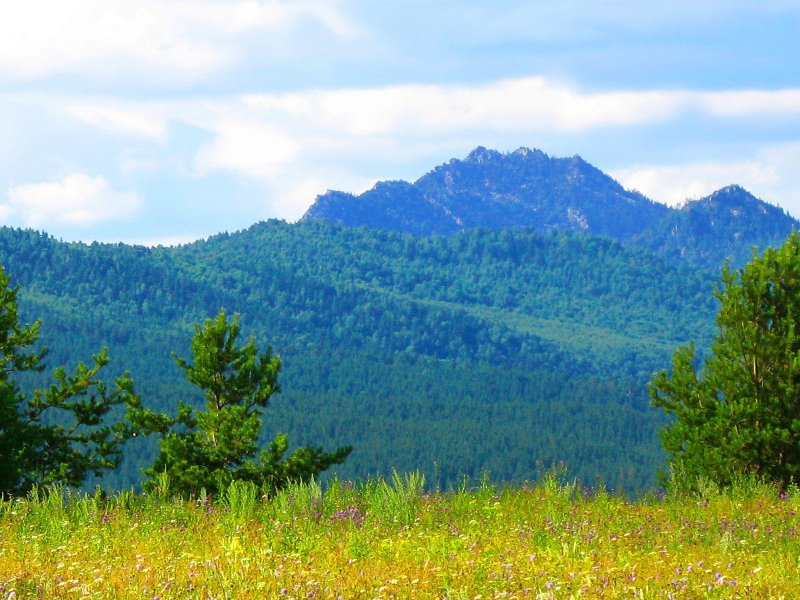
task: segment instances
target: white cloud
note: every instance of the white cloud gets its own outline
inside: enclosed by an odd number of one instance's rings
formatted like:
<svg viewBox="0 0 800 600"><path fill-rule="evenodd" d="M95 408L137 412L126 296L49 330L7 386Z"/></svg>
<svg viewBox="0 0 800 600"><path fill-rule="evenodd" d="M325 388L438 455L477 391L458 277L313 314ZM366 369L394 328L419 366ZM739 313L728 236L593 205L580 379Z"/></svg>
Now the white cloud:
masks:
<svg viewBox="0 0 800 600"><path fill-rule="evenodd" d="M251 30L288 31L304 18L316 21L336 35L355 35L356 27L330 3L301 2L272 0L136 0L27 0L4 3L0 22L0 75L26 79L62 73L81 73L112 78L140 74L163 83L190 82L234 63L242 58L241 34Z"/></svg>
<svg viewBox="0 0 800 600"><path fill-rule="evenodd" d="M114 134L164 140L172 123L185 123L213 137L196 151L195 165L201 174L218 169L260 179L276 179L285 169L304 162L311 155L320 160L345 156L362 159L409 145L417 146L462 138L476 139L481 143L508 136L521 140L533 139L539 134L581 134L602 128L633 127L676 121L686 114L704 114L711 118L779 118L800 110L800 89L717 92L676 90L586 92L539 76L504 80L478 85L406 85L296 92L139 103L87 98L61 99L71 117Z"/></svg>
<svg viewBox="0 0 800 600"><path fill-rule="evenodd" d="M637 190L654 199L674 206L679 205L688 199L694 199L706 196L726 185L739 184L755 195L771 203L780 205L796 217L800 217L800 171L796 168L800 161L800 141L791 143L770 145L760 149L752 157L737 161L725 162L707 161L668 165L644 165L615 170L611 174L627 188Z"/></svg>
<svg viewBox="0 0 800 600"><path fill-rule="evenodd" d="M220 10L220 15L227 31L234 33L261 28L276 30L291 28L296 22L304 18L310 18L317 21L337 36L345 38L352 38L360 34L359 28L339 11L329 2L293 0L288 3L274 0L262 1L249 0L228 4Z"/></svg>
<svg viewBox="0 0 800 600"><path fill-rule="evenodd" d="M712 92L699 94L699 102L713 115L738 117L763 114L771 115L800 114L800 89L786 89L773 91L755 90L749 90L718 92Z"/></svg>
<svg viewBox="0 0 800 600"><path fill-rule="evenodd" d="M244 99L246 105L266 116L292 119L349 135L374 135L402 131L421 132L473 129L513 129L526 128L548 130L581 131L603 126L628 125L664 119L673 115L691 98L687 93L670 91L640 92L582 93L567 86L538 77L530 77L500 81L478 86L453 86L415 85L303 92L299 93L251 95Z"/></svg>
<svg viewBox="0 0 800 600"><path fill-rule="evenodd" d="M139 210L142 204L141 198L134 193L116 191L111 188L105 178L101 176L92 177L83 173L74 173L59 181L18 185L9 189L7 203L0 206L0 214L5 213L7 218L28 227L36 228L53 224L82 226L91 225L132 216Z"/></svg>
<svg viewBox="0 0 800 600"><path fill-rule="evenodd" d="M200 149L197 158L197 164L201 172L213 169L219 169L237 172L251 177L262 178L276 177L281 169L293 161L301 149L300 141L271 123L250 121L235 118L220 120L215 126L216 140Z"/></svg>
<svg viewBox="0 0 800 600"><path fill-rule="evenodd" d="M297 172L305 166L304 180L308 180L310 170L331 169L345 157L349 161L368 161L379 155L432 144L441 146L443 135L451 140L465 136L482 140L502 134L520 137L540 131L559 132L579 132L617 125L631 125L670 118L687 100L684 92L619 92L599 94L585 94L541 78L523 78L476 86L397 86L374 88L312 91L286 94L263 94L213 101L184 102L169 109L172 117L209 132L214 139L200 148L195 159L200 173L223 170L254 178L276 180L287 170ZM370 177L355 173L362 180Z"/></svg>
<svg viewBox="0 0 800 600"><path fill-rule="evenodd" d="M296 93L251 95L244 98L244 104L266 118L301 121L306 128L310 123L323 129L354 136L369 136L389 133L463 131L467 129L560 131L575 133L603 127L642 125L672 119L685 112L698 110L712 116L732 116L741 117L765 115L777 116L800 112L800 88L777 90L755 90L720 92L676 90L585 92L540 76L495 81L486 85L464 86L416 85L312 91Z"/></svg>
<svg viewBox="0 0 800 600"><path fill-rule="evenodd" d="M65 110L70 116L86 123L103 129L113 134L131 135L160 140L165 137L168 125L166 116L163 110L150 106L118 106L111 103L93 103L91 104L76 104L67 106Z"/></svg>
<svg viewBox="0 0 800 600"><path fill-rule="evenodd" d="M205 106L194 111L181 108L181 117L210 132L216 139L198 152L200 170L223 169L251 177L274 178L286 168L307 157L344 156L364 158L397 145L418 145L443 138L468 137L483 139L511 136L528 140L542 133L579 134L602 128L639 126L679 119L682 114L704 112L711 117L733 114L737 117L781 115L794 108L795 98L800 98L800 90L716 93L677 90L623 91L588 93L536 76L472 86L405 85L376 88L325 90L278 94L256 94Z"/></svg>
<svg viewBox="0 0 800 600"><path fill-rule="evenodd" d="M156 68L175 73L194 74L216 68L230 60L225 50L210 43L201 37L191 36L191 23L199 25L189 9L188 3L111 0L79 0L68 2L45 0L29 0L15 3L4 11L0 32L0 71L8 75L29 78L64 72L104 73L117 68Z"/></svg>
<svg viewBox="0 0 800 600"><path fill-rule="evenodd" d="M744 180L762 179L755 164L746 162L732 163L699 162L675 165L658 165L626 168L616 170L611 173L626 188L636 190L655 200L674 206L679 206L689 199L695 199L706 196L714 191L733 183L738 183L752 190L752 185L745 184Z"/></svg>

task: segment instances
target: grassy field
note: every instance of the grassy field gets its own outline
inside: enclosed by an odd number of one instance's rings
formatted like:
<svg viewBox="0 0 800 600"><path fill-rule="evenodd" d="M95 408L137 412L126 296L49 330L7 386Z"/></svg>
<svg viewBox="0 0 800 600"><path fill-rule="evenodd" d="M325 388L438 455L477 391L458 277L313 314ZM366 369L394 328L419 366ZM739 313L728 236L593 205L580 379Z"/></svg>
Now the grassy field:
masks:
<svg viewBox="0 0 800 600"><path fill-rule="evenodd" d="M261 499L251 486L233 486L223 499L170 500L168 490L149 497L125 493L109 498L65 494L61 489L41 491L25 499L0 502L0 597L11 598L471 598L795 598L800 597L800 493L779 494L768 486L749 485L725 494L711 492L697 497L654 497L632 502L598 491L588 493L551 475L533 487L501 489L490 485L444 493L425 493L418 475L355 484L335 482L324 492L315 484L292 487L270 500Z"/></svg>

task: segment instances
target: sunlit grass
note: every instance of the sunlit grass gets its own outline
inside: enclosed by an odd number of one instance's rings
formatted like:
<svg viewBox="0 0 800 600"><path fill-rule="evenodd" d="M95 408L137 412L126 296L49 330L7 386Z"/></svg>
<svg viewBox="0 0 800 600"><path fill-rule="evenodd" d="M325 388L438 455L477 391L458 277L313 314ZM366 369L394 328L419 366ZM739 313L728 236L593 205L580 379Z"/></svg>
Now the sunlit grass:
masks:
<svg viewBox="0 0 800 600"><path fill-rule="evenodd" d="M108 498L70 494L58 489L41 490L25 500L0 501L0 597L81 598L316 598L564 598L575 597L598 598L797 598L800 594L800 493L781 494L767 486L748 485L724 495L711 490L702 496L655 497L633 502L599 491L589 493L551 477L532 487L503 489L487 484L446 493L424 493L421 477L415 474L355 484L336 481L324 491L316 484L294 486L267 501L248 485L233 486L222 498L187 501L127 493Z"/></svg>

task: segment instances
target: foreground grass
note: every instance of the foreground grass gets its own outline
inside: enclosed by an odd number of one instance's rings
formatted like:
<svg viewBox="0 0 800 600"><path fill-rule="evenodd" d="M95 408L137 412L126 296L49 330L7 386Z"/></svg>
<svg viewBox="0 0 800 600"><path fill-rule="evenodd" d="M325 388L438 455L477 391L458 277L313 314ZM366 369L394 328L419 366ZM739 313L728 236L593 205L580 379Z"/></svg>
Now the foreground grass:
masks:
<svg viewBox="0 0 800 600"><path fill-rule="evenodd" d="M41 491L27 499L0 502L0 597L97 598L520 598L728 598L795 598L800 596L800 495L779 496L772 488L753 486L732 493L670 499L646 499L632 503L602 492L588 495L551 477L533 488L497 489L485 484L472 491L423 494L420 479L414 475L356 485L334 483L324 494L316 484L292 487L270 501L259 499L253 488L235 485L218 503L203 498L193 502L125 494L108 499L66 495L60 490Z"/></svg>

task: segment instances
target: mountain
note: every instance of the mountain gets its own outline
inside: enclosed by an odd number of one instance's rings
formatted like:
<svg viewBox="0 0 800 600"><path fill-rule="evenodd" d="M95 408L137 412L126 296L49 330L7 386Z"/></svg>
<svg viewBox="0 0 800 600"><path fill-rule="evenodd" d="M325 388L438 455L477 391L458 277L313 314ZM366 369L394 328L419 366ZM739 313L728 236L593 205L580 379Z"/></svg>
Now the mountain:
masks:
<svg viewBox="0 0 800 600"><path fill-rule="evenodd" d="M323 221L351 226L373 227L422 235L449 235L470 228L528 227L539 231L582 231L645 247L671 260L717 269L727 257L737 266L749 260L753 246L760 247L781 242L800 223L780 209L756 198L739 186L730 186L676 209L652 201L637 192L627 191L617 182L579 157L553 158L540 151L524 148L505 154L479 147L462 160L453 160L436 168L413 183L397 181L379 183L359 196L333 191L320 195L302 218L306 221Z"/></svg>
<svg viewBox="0 0 800 600"><path fill-rule="evenodd" d="M694 339L701 355L711 343L717 306L712 292L722 258L746 261L751 247L781 241L798 222L735 185L677 209L669 209L623 187L578 157L559 159L526 148L505 155L478 147L463 161L453 160L412 183L384 182L359 197L334 191L320 197L301 223L268 222L180 247L151 249L124 245L63 243L39 232L0 227L0 262L20 286L20 312L24 322L39 319L50 366L73 365L108 345L113 362L111 375L129 369L146 404L173 413L178 402L202 403L171 358L171 352L187 358L194 325L224 309L240 313L243 332L282 356L281 392L267 410L266 440L283 430L296 445L354 446L354 452L336 472L345 479L419 469L430 482L447 487L488 471L494 480L520 483L537 475L537 465L565 461L573 476L592 486L598 476L611 487L634 493L656 485L656 470L665 463L656 435L665 415L650 406L646 385L653 372L668 367L675 348ZM121 469L104 480L105 485L123 489L139 481L139 468L151 464L155 450L152 441L136 439L127 449ZM48 384L49 374L33 374L21 383L27 389Z"/></svg>
<svg viewBox="0 0 800 600"><path fill-rule="evenodd" d="M569 158L552 158L539 150L521 148L509 155L478 147L462 161L455 159L425 175L412 184L398 181L377 183L374 188L358 196L341 192L330 192L318 197L302 219L307 221L320 220L352 226L374 227L423 235L449 235L461 230L479 227L497 229L508 227L528 227L541 231L557 230L584 231L626 240L652 226L667 214L668 209L635 192L627 191L614 180L577 156Z"/></svg>
<svg viewBox="0 0 800 600"><path fill-rule="evenodd" d="M790 232L798 227L800 223L779 208L761 201L740 186L732 185L721 189L704 198L688 202L676 210L672 210L658 223L634 239L635 243L640 244L674 261L682 261L699 265L721 265L726 258L736 265L746 263L752 256L753 249L782 243Z"/></svg>
<svg viewBox="0 0 800 600"><path fill-rule="evenodd" d="M495 480L521 482L536 476L536 459L547 465L564 460L572 475L591 485L600 477L612 487L634 492L656 485L655 472L663 461L656 434L665 417L649 406L645 384L654 370L667 367L674 348L692 339L706 348L713 326L712 273L672 264L646 250L588 234L564 232L537 233L529 229L471 230L448 236L423 237L381 230L312 223L269 222L181 247L151 249L122 245L62 243L38 232L0 228L0 262L19 284L22 320L42 319L42 343L49 348L48 365L73 365L108 345L114 373L129 369L146 404L158 410L174 411L178 401L201 402L169 355L187 356L194 324L212 316L222 307L241 314L242 332L283 356L282 393L272 399L267 415L267 439L280 429L295 443L334 447L352 443L355 451L337 471L341 477L355 478L396 469L423 471L430 482L448 486L487 470ZM153 443L137 440L128 447L122 469L107 479L107 485L124 488L139 481L139 468L153 459ZM37 374L25 386L46 385L49 375Z"/></svg>

